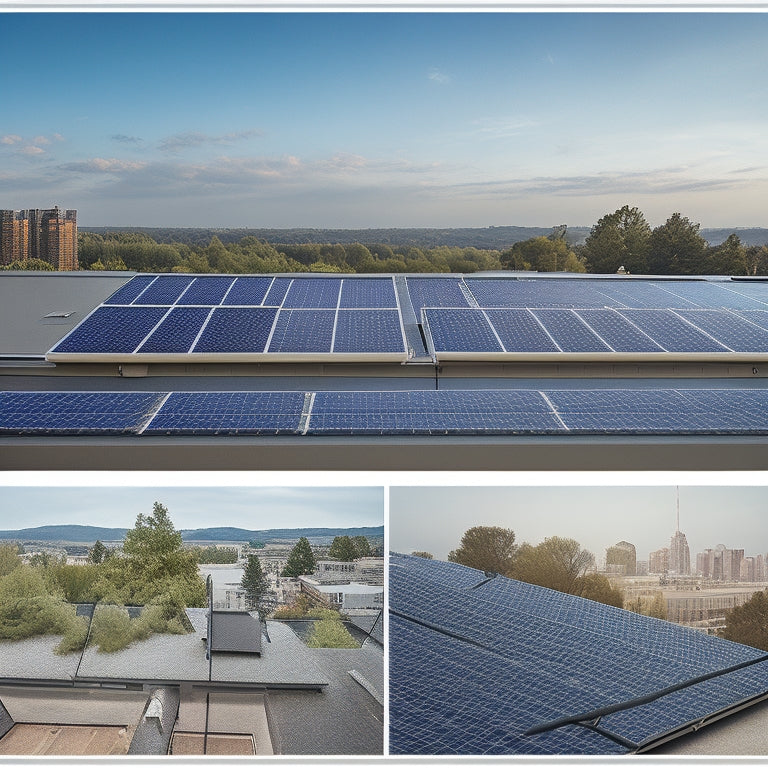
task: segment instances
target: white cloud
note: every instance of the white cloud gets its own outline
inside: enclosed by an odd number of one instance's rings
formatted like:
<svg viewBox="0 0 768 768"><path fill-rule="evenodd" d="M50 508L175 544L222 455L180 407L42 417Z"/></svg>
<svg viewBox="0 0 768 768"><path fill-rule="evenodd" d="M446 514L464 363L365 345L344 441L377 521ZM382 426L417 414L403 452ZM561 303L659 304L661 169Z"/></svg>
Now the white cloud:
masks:
<svg viewBox="0 0 768 768"><path fill-rule="evenodd" d="M59 166L60 170L84 173L114 173L128 171L134 171L142 169L147 163L128 161L113 158L109 159L101 158L94 158L84 161L65 164Z"/></svg>
<svg viewBox="0 0 768 768"><path fill-rule="evenodd" d="M38 146L28 145L18 150L19 153L28 156L37 156L45 153L45 150Z"/></svg>
<svg viewBox="0 0 768 768"><path fill-rule="evenodd" d="M443 84L450 83L452 78L448 74L443 72L437 68L433 68L429 70L427 75L428 79L434 82Z"/></svg>
<svg viewBox="0 0 768 768"><path fill-rule="evenodd" d="M22 137L18 135L8 134L0 137L0 144L8 145L12 145L17 144L22 142Z"/></svg>
<svg viewBox="0 0 768 768"><path fill-rule="evenodd" d="M205 134L198 132L188 132L174 135L167 137L161 141L159 146L162 151L174 153L181 150L206 144L229 144L261 135L260 131L252 129L250 130L230 133L217 136Z"/></svg>

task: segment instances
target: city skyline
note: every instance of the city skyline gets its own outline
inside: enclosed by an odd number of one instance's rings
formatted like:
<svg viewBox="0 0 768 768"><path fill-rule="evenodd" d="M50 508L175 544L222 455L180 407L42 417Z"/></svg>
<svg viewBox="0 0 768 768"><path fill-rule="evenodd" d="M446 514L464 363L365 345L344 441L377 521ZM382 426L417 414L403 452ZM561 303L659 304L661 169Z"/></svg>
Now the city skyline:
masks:
<svg viewBox="0 0 768 768"><path fill-rule="evenodd" d="M650 552L669 546L676 527L676 486L652 487L473 487L395 487L390 490L390 549L397 552L430 551L437 559L446 559L449 551L458 548L463 531L476 525L499 526L515 530L517 545L526 542L536 545L549 536L573 538L594 555L598 563L604 560L607 548L623 540L636 546L637 561L647 561ZM768 527L764 521L768 489L763 487L710 487L680 486L680 531L686 534L694 572L698 553L723 543L727 548L743 548L746 556L765 555L768 550Z"/></svg>
<svg viewBox="0 0 768 768"><path fill-rule="evenodd" d="M762 202L768 190L764 158L768 150L765 40L768 18L762 13L142 13L4 13L0 30L0 83L7 108L0 119L0 209L60 206L79 210L80 226L336 227L587 226L624 204L637 205L655 227L677 210L706 227L767 226Z"/></svg>
<svg viewBox="0 0 768 768"><path fill-rule="evenodd" d="M1 490L0 530L13 530L43 526L69 524L132 528L139 513L150 515L157 500L167 508L176 530L226 526L257 530L312 527L357 527L380 526L384 524L384 493L381 487L194 487L134 487L117 485L110 487L5 486Z"/></svg>

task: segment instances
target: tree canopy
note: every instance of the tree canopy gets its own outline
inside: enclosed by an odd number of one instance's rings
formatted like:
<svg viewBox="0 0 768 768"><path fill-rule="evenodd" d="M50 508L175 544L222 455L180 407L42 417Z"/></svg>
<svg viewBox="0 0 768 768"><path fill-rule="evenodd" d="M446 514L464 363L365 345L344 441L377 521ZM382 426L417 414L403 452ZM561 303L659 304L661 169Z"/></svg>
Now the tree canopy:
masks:
<svg viewBox="0 0 768 768"><path fill-rule="evenodd" d="M754 594L751 599L742 605L736 607L727 613L725 619L725 626L721 631L721 636L727 639L757 648L768 652L768 591L763 590Z"/></svg>
<svg viewBox="0 0 768 768"><path fill-rule="evenodd" d="M679 213L673 213L664 224L657 227L652 231L650 239L649 271L654 274L692 275L705 273L707 244L699 232L700 225L691 221Z"/></svg>
<svg viewBox="0 0 768 768"><path fill-rule="evenodd" d="M314 572L316 565L316 561L309 542L306 537L301 537L291 550L285 567L282 573L283 576L296 578L301 575L307 575Z"/></svg>
<svg viewBox="0 0 768 768"><path fill-rule="evenodd" d="M578 594L579 580L594 563L594 556L573 539L552 536L535 546L526 543L520 547L514 565L512 575L519 580L571 594Z"/></svg>
<svg viewBox="0 0 768 768"><path fill-rule="evenodd" d="M343 536L336 536L333 540L328 552L328 556L333 559L346 562L350 562L358 558L357 549L353 540L348 536Z"/></svg>
<svg viewBox="0 0 768 768"><path fill-rule="evenodd" d="M448 556L449 561L458 563L484 571L489 571L510 576L517 550L514 531L500 527L476 526L468 530L463 534L459 548L450 552Z"/></svg>
<svg viewBox="0 0 768 768"><path fill-rule="evenodd" d="M627 271L634 273L646 273L650 242L651 229L641 211L635 207L625 206L602 217L592 229L585 242L583 254L587 261L591 273L614 273L623 265Z"/></svg>
<svg viewBox="0 0 768 768"><path fill-rule="evenodd" d="M249 555L247 562L241 581L241 586L244 590L246 595L246 601L249 609L259 609L263 598L268 589L268 581L262 569L258 555Z"/></svg>

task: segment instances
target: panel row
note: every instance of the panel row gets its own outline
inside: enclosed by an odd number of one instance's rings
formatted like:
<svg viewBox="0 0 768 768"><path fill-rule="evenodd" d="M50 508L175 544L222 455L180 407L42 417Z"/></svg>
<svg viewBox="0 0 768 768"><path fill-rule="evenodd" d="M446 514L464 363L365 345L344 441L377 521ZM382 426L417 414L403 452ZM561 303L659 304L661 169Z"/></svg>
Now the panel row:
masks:
<svg viewBox="0 0 768 768"><path fill-rule="evenodd" d="M308 277L296 278L261 276L199 276L175 274L158 275L137 275L103 302L108 305L211 306L255 306L282 307L299 309L378 308L396 309L398 305L392 277L316 278Z"/></svg>
<svg viewBox="0 0 768 768"><path fill-rule="evenodd" d="M237 434L374 435L545 435L552 434L627 435L715 435L768 435L768 390L739 389L565 390L342 391L303 392L184 392L162 393L126 392L0 392L0 434Z"/></svg>
<svg viewBox="0 0 768 768"><path fill-rule="evenodd" d="M98 308L52 349L51 353L82 354L119 354L256 353L405 353L405 341L397 309L359 309L301 310L261 307L111 306Z"/></svg>
<svg viewBox="0 0 768 768"><path fill-rule="evenodd" d="M424 327L432 350L439 359L441 353L544 353L548 352L585 353L651 353L655 352L692 353L768 353L768 310L740 310L695 309L689 310L633 309L423 309Z"/></svg>

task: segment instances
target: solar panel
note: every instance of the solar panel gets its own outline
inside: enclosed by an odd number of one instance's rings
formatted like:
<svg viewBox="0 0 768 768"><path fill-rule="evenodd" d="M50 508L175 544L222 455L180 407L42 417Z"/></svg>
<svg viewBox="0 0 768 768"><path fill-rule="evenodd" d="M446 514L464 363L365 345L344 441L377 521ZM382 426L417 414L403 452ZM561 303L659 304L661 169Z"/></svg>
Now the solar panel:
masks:
<svg viewBox="0 0 768 768"><path fill-rule="evenodd" d="M223 307L215 309L192 351L197 352L226 353L230 352L259 353L264 351L277 313L276 308L238 308Z"/></svg>
<svg viewBox="0 0 768 768"><path fill-rule="evenodd" d="M341 287L341 279L302 278L293 281L282 304L284 308L302 309L321 308L335 309L338 304L339 294Z"/></svg>
<svg viewBox="0 0 768 768"><path fill-rule="evenodd" d="M273 281L272 277L238 277L224 298L222 303L227 306L236 305L244 305L248 306L261 305Z"/></svg>
<svg viewBox="0 0 768 768"><path fill-rule="evenodd" d="M162 399L162 393L150 392L0 392L0 434L33 435L48 435L129 434L136 433L146 421Z"/></svg>
<svg viewBox="0 0 768 768"><path fill-rule="evenodd" d="M335 318L335 310L294 310L280 309L273 334L269 344L269 353L330 352Z"/></svg>
<svg viewBox="0 0 768 768"><path fill-rule="evenodd" d="M104 303L108 305L130 304L156 279L156 275L136 275L124 285L112 294Z"/></svg>
<svg viewBox="0 0 768 768"><path fill-rule="evenodd" d="M662 348L625 318L613 309L582 309L575 312L592 329L616 352L661 352Z"/></svg>
<svg viewBox="0 0 768 768"><path fill-rule="evenodd" d="M356 310L339 309L337 317L333 348L332 352L379 352L384 353L405 352L403 336L399 313L395 310L386 309Z"/></svg>
<svg viewBox="0 0 768 768"><path fill-rule="evenodd" d="M667 281L652 281L629 279L615 280L611 278L600 282L599 290L611 300L606 305L622 306L632 308L694 308L698 306L695 302L690 301L675 293L664 289Z"/></svg>
<svg viewBox="0 0 768 768"><path fill-rule="evenodd" d="M559 432L563 427L538 392L525 390L427 391L412 391L397 391L316 392L307 428L307 434L521 434Z"/></svg>
<svg viewBox="0 0 768 768"><path fill-rule="evenodd" d="M145 429L143 434L194 435L238 435L298 434L305 398L304 392L175 392L170 395Z"/></svg>
<svg viewBox="0 0 768 768"><path fill-rule="evenodd" d="M422 308L427 307L468 307L469 303L460 286L460 280L456 278L432 278L406 277L408 290L412 305L417 317L420 317Z"/></svg>
<svg viewBox="0 0 768 768"><path fill-rule="evenodd" d="M466 567L394 554L390 556L390 751L394 754L606 754L633 751L691 723L741 703L745 696L768 692L764 652L666 622L499 576L495 578ZM571 723L566 721L606 707L616 707L616 712ZM672 685L681 686L677 692L649 700ZM719 674L708 682L696 683L697 677ZM732 666L747 664L741 670L727 672ZM648 704L635 704L644 697Z"/></svg>
<svg viewBox="0 0 768 768"><path fill-rule="evenodd" d="M681 296L702 308L709 308L758 309L762 307L760 302L729 289L726 283L717 283L700 280L698 281L682 281L661 283L660 287L675 296ZM668 306L673 306L676 302L670 301Z"/></svg>
<svg viewBox="0 0 768 768"><path fill-rule="evenodd" d="M669 310L650 310L621 309L621 314L665 349L672 352L721 352L728 351L725 347L688 323Z"/></svg>
<svg viewBox="0 0 768 768"><path fill-rule="evenodd" d="M365 309L382 308L397 308L397 302L392 278L345 278L342 282L340 308L361 308Z"/></svg>
<svg viewBox="0 0 768 768"><path fill-rule="evenodd" d="M608 303L606 296L598 290L600 283L586 279L573 280L563 279L555 279L539 280L527 278L509 279L467 278L466 283L479 306L489 308L511 307L526 308L544 307L551 308L603 307Z"/></svg>
<svg viewBox="0 0 768 768"><path fill-rule="evenodd" d="M768 331L755 326L733 313L720 310L687 310L677 312L687 320L732 350L739 352L768 352Z"/></svg>
<svg viewBox="0 0 768 768"><path fill-rule="evenodd" d="M279 307L282 303L286 295L293 280L292 278L275 277L262 303L266 306L274 306Z"/></svg>
<svg viewBox="0 0 768 768"><path fill-rule="evenodd" d="M196 279L192 276L186 275L160 275L152 283L141 295L137 297L133 303L137 305L170 305L175 303L182 295L192 283Z"/></svg>
<svg viewBox="0 0 768 768"><path fill-rule="evenodd" d="M542 325L528 309L502 309L492 310L488 309L486 314L507 352L558 352L559 348L545 330Z"/></svg>
<svg viewBox="0 0 768 768"><path fill-rule="evenodd" d="M741 296L747 297L757 302L762 305L768 305L768 282L764 281L736 281L734 280L724 286L729 290Z"/></svg>
<svg viewBox="0 0 768 768"><path fill-rule="evenodd" d="M563 352L602 352L611 351L609 347L592 331L573 310L560 310L536 309L533 313Z"/></svg>
<svg viewBox="0 0 768 768"><path fill-rule="evenodd" d="M423 313L425 320L424 325L432 340L433 347L436 352L503 352L502 347L483 311L478 309L424 309Z"/></svg>
<svg viewBox="0 0 768 768"><path fill-rule="evenodd" d="M211 311L208 307L174 307L145 341L136 351L142 353L188 353Z"/></svg>
<svg viewBox="0 0 768 768"><path fill-rule="evenodd" d="M97 309L53 348L51 352L64 353L131 353L163 318L168 310L164 307L112 306L102 306Z"/></svg>
<svg viewBox="0 0 768 768"><path fill-rule="evenodd" d="M197 277L185 292L177 303L188 305L208 306L220 304L225 295L234 282L235 277L205 276L203 277Z"/></svg>

